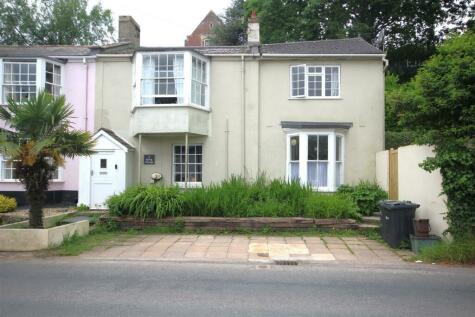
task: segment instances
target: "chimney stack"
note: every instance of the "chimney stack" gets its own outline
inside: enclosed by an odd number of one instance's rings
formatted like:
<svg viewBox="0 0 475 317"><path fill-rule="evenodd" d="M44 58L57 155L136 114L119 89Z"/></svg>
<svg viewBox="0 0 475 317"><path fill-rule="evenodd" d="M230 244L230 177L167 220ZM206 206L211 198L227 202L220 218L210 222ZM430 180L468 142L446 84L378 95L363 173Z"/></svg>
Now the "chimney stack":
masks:
<svg viewBox="0 0 475 317"><path fill-rule="evenodd" d="M248 21L247 36L247 41L248 45L252 46L261 44L260 43L260 39L259 20L254 9L253 9L250 17Z"/></svg>
<svg viewBox="0 0 475 317"><path fill-rule="evenodd" d="M136 21L130 16L119 16L119 42L129 42L135 47L140 46L140 27Z"/></svg>

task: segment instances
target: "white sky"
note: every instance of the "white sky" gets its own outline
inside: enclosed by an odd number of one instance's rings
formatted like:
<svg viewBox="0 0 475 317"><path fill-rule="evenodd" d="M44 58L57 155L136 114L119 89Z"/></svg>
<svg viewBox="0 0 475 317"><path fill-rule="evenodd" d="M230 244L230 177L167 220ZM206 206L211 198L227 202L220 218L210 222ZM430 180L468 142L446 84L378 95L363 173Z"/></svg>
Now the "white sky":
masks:
<svg viewBox="0 0 475 317"><path fill-rule="evenodd" d="M183 46L187 35L191 34L194 29L210 10L213 10L217 15L221 15L231 2L231 0L89 0L90 6L101 1L103 8L111 9L114 19L114 26L117 32L118 27L117 22L119 15L131 15L141 27L141 46Z"/></svg>

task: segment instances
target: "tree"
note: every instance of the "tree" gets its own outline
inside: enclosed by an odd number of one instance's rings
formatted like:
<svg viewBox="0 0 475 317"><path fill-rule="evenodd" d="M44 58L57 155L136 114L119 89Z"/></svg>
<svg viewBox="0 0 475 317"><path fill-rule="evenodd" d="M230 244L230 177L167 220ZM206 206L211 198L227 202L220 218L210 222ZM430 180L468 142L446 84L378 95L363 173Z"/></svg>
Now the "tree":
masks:
<svg viewBox="0 0 475 317"><path fill-rule="evenodd" d="M247 38L246 33L247 26L247 22L245 10L244 5L244 0L233 0L229 8L226 9L225 14L220 18L223 20L223 24L215 26L214 30L214 34L210 37L210 41L215 45L241 45L245 43Z"/></svg>
<svg viewBox="0 0 475 317"><path fill-rule="evenodd" d="M103 9L100 3L93 6L88 12L87 5L87 0L2 0L0 4L0 44L13 45L84 45L103 44L111 41L114 30L111 10Z"/></svg>
<svg viewBox="0 0 475 317"><path fill-rule="evenodd" d="M0 118L13 128L14 132L0 134L0 153L14 162L19 180L24 184L30 208L30 227L37 228L42 228L42 211L46 198L46 192L50 181L56 168L64 163L64 159L92 154L93 143L89 133L72 129L70 120L73 113L72 107L65 104L65 96L54 98L46 92L40 92L36 98L21 104L19 104L10 99L6 107L0 107Z"/></svg>
<svg viewBox="0 0 475 317"><path fill-rule="evenodd" d="M244 2L244 9L241 9L242 0L235 0L231 6L232 12L243 14L239 16L233 15L232 21L239 21L239 32L231 32L233 23L225 23L226 37L216 36L216 44L241 44L242 32L246 30L247 19L252 9L256 10L261 23L261 43L271 43L306 40L315 40L354 37L358 36L386 50L390 61L390 70L399 76L401 81L407 81L414 76L419 66L435 52L435 46L450 31L466 29L474 19L475 0L439 0L435 1L419 0L249 0Z"/></svg>
<svg viewBox="0 0 475 317"><path fill-rule="evenodd" d="M400 121L400 126L406 126L417 133L417 143L433 145L435 149L435 157L427 159L422 165L428 172L439 168L443 178L442 187L447 199L449 231L455 238L459 238L475 234L475 63L475 32L467 32L462 35L452 37L437 49L437 53L422 66L412 82L414 89L412 95L411 102L403 103L400 110L403 114Z"/></svg>

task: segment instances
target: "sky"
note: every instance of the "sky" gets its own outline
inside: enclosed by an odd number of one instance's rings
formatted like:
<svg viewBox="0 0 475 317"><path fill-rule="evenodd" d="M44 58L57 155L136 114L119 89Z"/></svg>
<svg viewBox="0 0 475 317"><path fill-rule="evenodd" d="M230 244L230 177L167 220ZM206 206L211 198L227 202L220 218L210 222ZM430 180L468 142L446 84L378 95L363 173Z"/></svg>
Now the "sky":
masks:
<svg viewBox="0 0 475 317"><path fill-rule="evenodd" d="M118 28L117 20L119 15L131 15L140 26L141 30L141 46L183 46L187 35L191 34L196 27L211 9L217 14L221 15L231 2L231 0L89 0L90 6L101 2L103 7L111 10L114 18L114 28Z"/></svg>

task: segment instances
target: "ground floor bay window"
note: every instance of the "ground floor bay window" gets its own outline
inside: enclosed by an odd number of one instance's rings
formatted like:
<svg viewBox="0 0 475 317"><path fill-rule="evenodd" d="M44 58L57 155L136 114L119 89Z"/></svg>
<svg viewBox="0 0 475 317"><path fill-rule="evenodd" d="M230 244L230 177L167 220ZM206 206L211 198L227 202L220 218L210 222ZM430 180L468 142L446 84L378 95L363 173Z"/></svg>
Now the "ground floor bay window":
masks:
<svg viewBox="0 0 475 317"><path fill-rule="evenodd" d="M295 132L287 135L287 178L290 180L300 180L303 184L307 184L320 191L335 191L337 187L343 183L343 170L344 172L343 148L344 136L334 132Z"/></svg>

